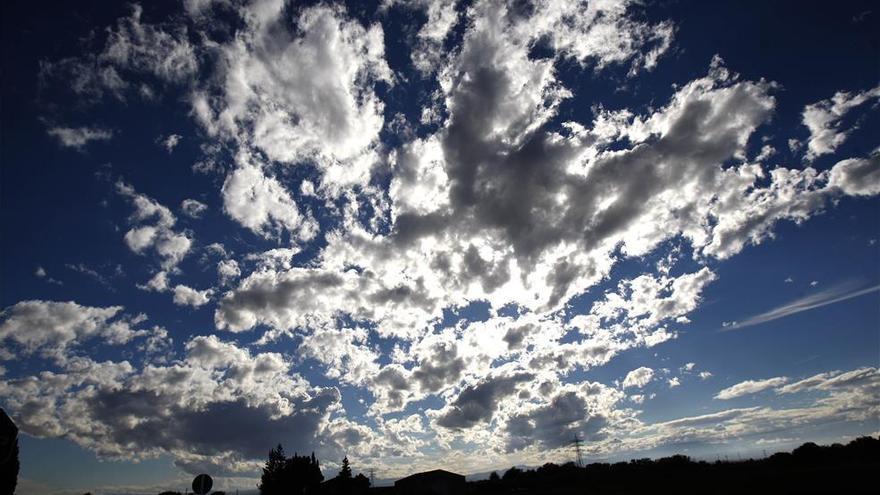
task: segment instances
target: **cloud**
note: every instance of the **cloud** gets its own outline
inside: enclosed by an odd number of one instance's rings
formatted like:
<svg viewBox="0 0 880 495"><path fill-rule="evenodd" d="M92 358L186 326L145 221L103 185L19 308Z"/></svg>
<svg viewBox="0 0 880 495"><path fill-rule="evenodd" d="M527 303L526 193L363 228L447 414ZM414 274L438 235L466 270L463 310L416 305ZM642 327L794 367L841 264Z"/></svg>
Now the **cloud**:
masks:
<svg viewBox="0 0 880 495"><path fill-rule="evenodd" d="M0 341L15 345L19 356L40 355L61 363L68 359L67 351L99 336L104 344L121 345L148 334L148 330L135 328L146 319L144 315L130 316L120 314L123 310L122 306L98 307L83 306L73 302L62 302L38 300L20 301L0 312Z"/></svg>
<svg viewBox="0 0 880 495"><path fill-rule="evenodd" d="M220 260L217 265L217 270L221 285L229 285L233 280L238 279L241 275L241 270L238 263L234 260L231 259L227 260Z"/></svg>
<svg viewBox="0 0 880 495"><path fill-rule="evenodd" d="M841 121L848 112L857 107L874 99L880 98L880 86L870 90L854 93L839 91L832 98L820 101L806 106L802 114L803 124L810 130L810 136L807 141L807 147L806 160L812 160L820 156L834 152L847 138L852 131L851 129L841 129Z"/></svg>
<svg viewBox="0 0 880 495"><path fill-rule="evenodd" d="M263 457L283 433L285 445L293 451L334 449L327 420L340 401L339 393L335 388L315 389L308 387L300 377L289 372L290 364L278 353L255 354L212 336L198 336L186 342L187 357L166 366L152 364L137 369L127 362L96 362L86 358L71 360L61 372L43 372L41 377L24 377L6 380L0 386L6 404L24 432L37 437L65 437L96 452L102 458L143 458L169 452L180 467L215 464L220 472L254 473L256 466L249 460ZM52 387L39 387L39 382L52 383Z"/></svg>
<svg viewBox="0 0 880 495"><path fill-rule="evenodd" d="M864 388L867 394L872 389L880 388L880 373L876 367L864 367L847 372L833 371L818 374L813 376L778 388L776 393L787 394L809 391L830 391L855 387L860 389Z"/></svg>
<svg viewBox="0 0 880 495"><path fill-rule="evenodd" d="M131 8L131 14L118 20L115 26L108 27L106 40L97 53L78 57L70 57L52 62L42 61L40 65L40 81L43 86L54 85L62 90L71 92L86 104L94 103L107 95L123 101L131 92L147 100L155 99L158 88L163 84L181 85L191 80L198 71L198 51L189 41L186 26L171 22L164 26L142 22L143 8L135 3ZM156 84L148 78L154 78L162 84Z"/></svg>
<svg viewBox="0 0 880 495"><path fill-rule="evenodd" d="M736 322L718 331L725 331L736 330L765 323L806 311L844 301L875 292L880 291L880 285L861 288L857 288L853 282L841 284L801 298L763 313L749 317L742 321Z"/></svg>
<svg viewBox="0 0 880 495"><path fill-rule="evenodd" d="M64 285L61 281L55 279L49 276L43 266L37 266L34 273L35 277L42 279L51 284L58 285Z"/></svg>
<svg viewBox="0 0 880 495"><path fill-rule="evenodd" d="M74 148L81 151L91 142L98 141L105 141L113 138L113 132L110 130L99 128L82 127L78 128L62 127L52 127L47 130L48 134L56 138L62 146L67 147Z"/></svg>
<svg viewBox="0 0 880 495"><path fill-rule="evenodd" d="M763 391L768 389L775 388L788 382L788 377L776 377L763 380L747 380L736 384L720 391L715 395L715 399L728 400Z"/></svg>
<svg viewBox="0 0 880 495"><path fill-rule="evenodd" d="M456 399L437 415L436 421L439 426L452 429L469 428L480 422L490 421L501 399L514 393L518 383L534 379L535 375L527 373L518 373L507 376L490 377L485 381L473 386L463 389Z"/></svg>
<svg viewBox="0 0 880 495"><path fill-rule="evenodd" d="M170 134L164 137L160 135L157 139L157 143L161 145L170 154L174 149L178 145L182 138L182 136L177 134Z"/></svg>
<svg viewBox="0 0 880 495"><path fill-rule="evenodd" d="M286 229L298 240L305 241L311 240L316 234L319 225L308 215L303 215L291 195L277 179L266 175L258 166L251 163L243 154L239 159L239 166L226 179L222 188L224 211L243 226L260 235L268 237L274 232L278 235Z"/></svg>
<svg viewBox="0 0 880 495"><path fill-rule="evenodd" d="M853 196L871 196L880 194L880 155L875 155L867 159L849 159L838 162L831 170L829 178L829 187L837 188L845 194Z"/></svg>
<svg viewBox="0 0 880 495"><path fill-rule="evenodd" d="M213 293L213 289L197 290L184 285L178 285L173 288L173 300L174 304L185 306L189 306L197 308L209 302Z"/></svg>
<svg viewBox="0 0 880 495"><path fill-rule="evenodd" d="M180 208L183 213L188 216L192 218L197 219L201 218L208 209L207 205L199 201L192 199L186 199L182 201Z"/></svg>
<svg viewBox="0 0 880 495"><path fill-rule="evenodd" d="M647 20L637 2L537 2L527 8L501 1L386 3L388 9L422 9L426 22L406 31L420 90L403 99L413 108L397 109L412 83L409 69L393 74L386 61L384 18L325 4L303 7L282 1L218 3L186 1L186 15L150 25L139 7L105 31L109 40L90 58L69 59L45 66L46 78L68 73L71 89L83 97L156 98L165 87L183 93L204 140L195 170L216 174L224 214L261 240L223 231L223 243L205 245L200 267L217 270L218 287L198 290L185 281L182 262L196 246L195 234L179 226L174 211L122 181L115 188L133 206L124 240L131 251L153 262L143 290L172 293L174 304L201 307L213 301L215 331L246 332L250 347L213 336L190 337L179 355L160 345L168 335L155 330L133 344L162 350L161 359L130 347L121 352L132 362L95 362L82 344L103 331L64 330L72 340L41 338L32 343L36 354L60 341L66 361L42 375L14 377L0 388L33 435L66 437L109 458L169 454L181 469L254 474L270 440L285 435L285 447L313 445L320 453L368 456L389 469L418 468L442 457L474 469L506 451L516 462L554 455L576 436L589 440L592 454L689 441L718 441L749 432L865 415L877 409L856 385L810 389L823 397L815 407L785 410L759 406L646 425L632 408L654 395L626 394L662 377L670 389L684 380L660 369L635 368L615 387L584 381L584 373L629 350L675 340L720 272L714 265L772 237L779 221L804 222L844 196L875 196L876 157L843 159L830 169L767 167L776 149L761 138L785 93L766 79L746 80L714 56L705 72L639 108L592 106L589 114L570 109L587 101L566 83L578 74L621 84L655 67L672 48L676 29L670 21ZM748 319L734 329L855 296L855 287ZM313 386L293 369L307 370L312 382L340 385L367 408L365 424L343 407L338 389ZM101 329L127 317L118 312L83 318ZM188 198L179 206L182 214L198 218L207 206ZM735 396L764 382L745 382L718 393ZM290 351L285 355L255 350L274 341ZM172 134L158 141L171 152L179 135ZM639 265L651 267L620 279L615 274ZM834 116L823 129L846 134ZM468 452L459 458L447 453L463 444ZM816 107L834 113L834 102ZM679 372L697 374L692 363Z"/></svg>
<svg viewBox="0 0 880 495"><path fill-rule="evenodd" d="M137 254L144 254L151 249L161 259L160 264L163 270L173 270L192 247L193 240L188 233L174 231L176 218L170 210L144 194L137 193L133 187L119 180L116 184L116 192L130 201L136 210L129 219L135 226L125 233L124 240L130 250Z"/></svg>
<svg viewBox="0 0 880 495"><path fill-rule="evenodd" d="M628 372L622 383L623 388L630 388L632 387L641 388L648 384L654 378L654 370L647 367L641 367Z"/></svg>
<svg viewBox="0 0 880 495"><path fill-rule="evenodd" d="M378 135L383 126L383 104L373 91L375 83L391 83L391 73L384 59L383 30L379 23L366 27L348 17L343 8L321 5L302 9L296 13L291 26L281 1L273 4L245 5L238 12L245 22L244 31L232 42L219 48L223 63L219 65L220 98L208 99L203 91L194 95L194 108L205 128L228 138L249 143L273 161L293 164L312 159L323 172L322 181L328 191L338 191L339 187L354 184L367 185L370 170L376 160L375 148Z"/></svg>

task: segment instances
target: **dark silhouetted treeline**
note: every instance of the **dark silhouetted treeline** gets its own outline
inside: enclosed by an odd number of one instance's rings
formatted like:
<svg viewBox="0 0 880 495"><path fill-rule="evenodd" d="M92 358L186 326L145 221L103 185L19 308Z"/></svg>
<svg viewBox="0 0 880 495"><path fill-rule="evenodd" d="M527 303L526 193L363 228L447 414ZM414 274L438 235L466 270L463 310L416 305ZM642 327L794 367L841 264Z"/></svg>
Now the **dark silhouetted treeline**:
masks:
<svg viewBox="0 0 880 495"><path fill-rule="evenodd" d="M878 474L880 470L880 439L862 436L846 445L820 446L807 442L790 453L777 453L767 458L725 462L694 461L687 456L679 455L658 459L640 459L612 464L596 463L579 468L572 463L562 465L548 464L533 470L510 469L501 476L492 476L487 480L468 483L468 493L475 494L740 494L760 493L799 494L842 494L879 493Z"/></svg>
<svg viewBox="0 0 880 495"><path fill-rule="evenodd" d="M362 474L352 477L352 472L347 456L343 459L340 472L335 478L325 481L320 468L320 464L313 453L309 456L300 456L295 454L291 457L286 457L281 444L271 450L263 470L260 483L258 487L261 495L297 495L301 494L352 495L366 494L370 485L368 478Z"/></svg>

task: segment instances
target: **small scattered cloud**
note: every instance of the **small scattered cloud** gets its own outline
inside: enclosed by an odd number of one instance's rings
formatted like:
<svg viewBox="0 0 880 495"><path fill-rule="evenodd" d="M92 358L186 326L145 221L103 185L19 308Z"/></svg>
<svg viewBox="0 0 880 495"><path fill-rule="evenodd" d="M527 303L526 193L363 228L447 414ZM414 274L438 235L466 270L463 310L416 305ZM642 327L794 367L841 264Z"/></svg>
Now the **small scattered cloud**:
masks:
<svg viewBox="0 0 880 495"><path fill-rule="evenodd" d="M58 285L64 285L61 281L55 279L49 276L46 271L42 266L38 266L33 274L38 278L40 278L51 284Z"/></svg>
<svg viewBox="0 0 880 495"><path fill-rule="evenodd" d="M655 373L654 370L648 367L640 367L629 372L625 377L623 383L623 387L624 389L633 387L642 388L650 382L653 378Z"/></svg>
<svg viewBox="0 0 880 495"><path fill-rule="evenodd" d="M171 134L167 136L159 136L156 141L159 145L163 147L169 154L173 152L174 148L181 142L182 136L177 134Z"/></svg>
<svg viewBox="0 0 880 495"><path fill-rule="evenodd" d="M98 141L105 141L113 138L113 132L107 129L86 127L75 128L67 127L52 127L47 130L49 135L55 137L62 146L72 148L81 151L91 142Z"/></svg>
<svg viewBox="0 0 880 495"><path fill-rule="evenodd" d="M194 219L200 219L208 209L207 205L197 200L193 199L186 199L182 201L180 209L186 215Z"/></svg>

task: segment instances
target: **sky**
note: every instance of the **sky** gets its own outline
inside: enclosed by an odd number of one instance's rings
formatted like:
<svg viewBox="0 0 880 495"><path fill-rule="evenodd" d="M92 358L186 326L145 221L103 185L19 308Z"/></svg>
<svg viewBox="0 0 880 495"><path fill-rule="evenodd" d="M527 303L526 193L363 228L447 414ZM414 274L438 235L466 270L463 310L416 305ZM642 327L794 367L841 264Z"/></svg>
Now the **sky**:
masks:
<svg viewBox="0 0 880 495"><path fill-rule="evenodd" d="M3 3L0 163L0 403L21 429L20 493L146 493L185 488L198 472L214 476L216 490L253 490L270 447L317 455L329 479L346 455L355 470L388 480L437 467L466 474L573 460L572 439L579 438L588 463L681 453L703 459L757 456L810 442L829 443L880 433L880 40L874 2L516 1L388 0L378 3L194 0L133 3L82 1L73 6L34 0Z"/></svg>

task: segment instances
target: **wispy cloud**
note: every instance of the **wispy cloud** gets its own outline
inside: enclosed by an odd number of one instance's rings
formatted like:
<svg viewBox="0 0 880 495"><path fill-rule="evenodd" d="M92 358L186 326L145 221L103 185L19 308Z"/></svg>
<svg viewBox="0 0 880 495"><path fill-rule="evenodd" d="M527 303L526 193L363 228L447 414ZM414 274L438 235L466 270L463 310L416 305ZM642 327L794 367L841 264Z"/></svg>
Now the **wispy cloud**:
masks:
<svg viewBox="0 0 880 495"><path fill-rule="evenodd" d="M801 298L763 313L758 314L741 321L725 323L723 328L719 330L723 332L740 329L761 324L813 309L829 305L854 298L874 292L880 291L880 284L864 288L857 288L855 283L847 282Z"/></svg>

